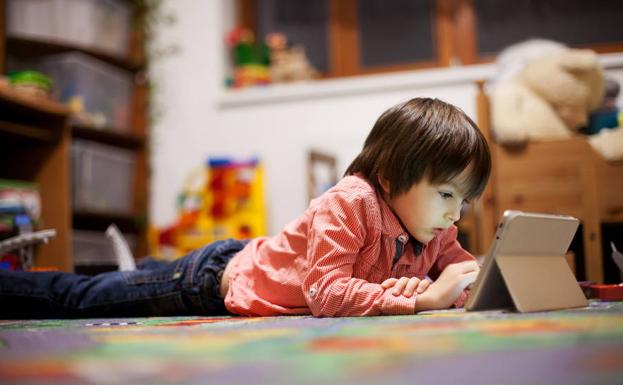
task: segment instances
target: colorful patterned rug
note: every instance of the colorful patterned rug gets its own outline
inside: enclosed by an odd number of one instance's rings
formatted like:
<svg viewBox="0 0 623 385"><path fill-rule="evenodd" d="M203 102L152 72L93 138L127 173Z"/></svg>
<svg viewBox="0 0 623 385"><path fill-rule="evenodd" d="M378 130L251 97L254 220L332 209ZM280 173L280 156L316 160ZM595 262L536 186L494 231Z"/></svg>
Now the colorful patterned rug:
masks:
<svg viewBox="0 0 623 385"><path fill-rule="evenodd" d="M310 317L231 318L197 317L21 321L0 321L0 384L223 384L304 384L317 385L340 384L495 384L593 384L623 384L623 302L617 303L594 303L585 309L527 314L500 312L479 312L447 311L415 316L317 319Z"/></svg>

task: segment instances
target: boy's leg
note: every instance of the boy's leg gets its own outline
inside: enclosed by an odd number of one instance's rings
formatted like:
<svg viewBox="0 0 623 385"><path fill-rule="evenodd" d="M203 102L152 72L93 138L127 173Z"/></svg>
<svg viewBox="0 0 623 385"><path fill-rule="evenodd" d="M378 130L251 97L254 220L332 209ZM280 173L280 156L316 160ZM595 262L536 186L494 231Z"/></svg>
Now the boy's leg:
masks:
<svg viewBox="0 0 623 385"><path fill-rule="evenodd" d="M226 264L247 243L234 240L219 241L194 251L186 256L170 263L157 266L153 269L124 272L110 272L91 277L59 272L0 272L0 318L105 317L156 316L195 314L226 314L222 299L218 297L219 276Z"/></svg>
<svg viewBox="0 0 623 385"><path fill-rule="evenodd" d="M140 260L136 262L136 269L143 270L150 270L155 269L159 267L161 267L168 263L167 261L156 259L150 256L146 257L145 257Z"/></svg>

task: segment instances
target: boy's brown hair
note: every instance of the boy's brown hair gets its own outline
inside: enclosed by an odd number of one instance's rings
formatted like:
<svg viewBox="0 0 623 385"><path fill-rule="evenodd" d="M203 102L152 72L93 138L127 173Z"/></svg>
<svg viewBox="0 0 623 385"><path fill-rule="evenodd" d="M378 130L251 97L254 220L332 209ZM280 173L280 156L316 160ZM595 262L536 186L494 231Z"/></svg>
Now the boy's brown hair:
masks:
<svg viewBox="0 0 623 385"><path fill-rule="evenodd" d="M437 99L425 98L415 98L391 107L380 116L365 141L363 149L346 170L345 175L361 173L370 181L378 192L383 191L379 181L379 176L388 181L390 187L389 196L393 197L408 190L425 176L433 184L442 184L450 181L470 166L469 176L461 185L465 199L471 199L480 195L486 186L491 170L491 158L486 140L474 122L459 108Z"/></svg>

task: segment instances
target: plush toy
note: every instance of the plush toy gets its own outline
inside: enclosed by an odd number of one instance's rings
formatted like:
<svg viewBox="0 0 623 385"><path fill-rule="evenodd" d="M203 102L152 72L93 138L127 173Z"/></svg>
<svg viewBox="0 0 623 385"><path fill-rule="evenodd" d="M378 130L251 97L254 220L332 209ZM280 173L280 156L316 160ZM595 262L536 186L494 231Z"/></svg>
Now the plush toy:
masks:
<svg viewBox="0 0 623 385"><path fill-rule="evenodd" d="M506 50L500 55L499 65L500 74L492 92L492 119L494 135L499 143L511 145L521 144L530 141L566 139L579 134L580 129L588 125L589 114L602 104L604 86L603 73L596 54L592 51L581 49L571 49L555 42L536 40L521 43ZM623 160L623 129L610 129L586 138L597 152L609 161Z"/></svg>
<svg viewBox="0 0 623 385"><path fill-rule="evenodd" d="M319 73L313 66L307 57L304 47L301 45L288 46L287 37L280 33L272 33L267 35L266 42L271 49L270 62L270 75L271 81L277 83L297 81L314 79L319 77Z"/></svg>
<svg viewBox="0 0 623 385"><path fill-rule="evenodd" d="M605 77L605 82L604 95L601 106L590 114L589 119L589 124L580 131L586 135L593 135L597 134L602 130L620 127L623 123L623 113L618 107L616 103L620 90L620 84L614 79Z"/></svg>
<svg viewBox="0 0 623 385"><path fill-rule="evenodd" d="M228 45L231 49L234 68L233 69L233 76L227 80L227 84L232 87L237 88L270 84L269 64L270 60L270 50L268 46L262 42L256 43L254 33L247 29L240 27L236 27L229 32L226 40Z"/></svg>

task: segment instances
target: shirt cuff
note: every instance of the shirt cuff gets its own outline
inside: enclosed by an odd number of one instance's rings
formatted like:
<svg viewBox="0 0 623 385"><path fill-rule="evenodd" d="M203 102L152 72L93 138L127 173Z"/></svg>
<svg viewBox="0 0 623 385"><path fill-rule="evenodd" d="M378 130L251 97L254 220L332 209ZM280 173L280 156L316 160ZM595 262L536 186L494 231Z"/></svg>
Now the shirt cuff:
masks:
<svg viewBox="0 0 623 385"><path fill-rule="evenodd" d="M468 297L468 291L463 291L459 296L455 302L453 304L454 307L457 308L463 308Z"/></svg>
<svg viewBox="0 0 623 385"><path fill-rule="evenodd" d="M390 290L387 290L384 295L383 305L381 309L381 313L388 315L411 315L415 314L415 306L417 298L417 295L413 295L413 296L409 298L402 295L396 296L392 295Z"/></svg>

